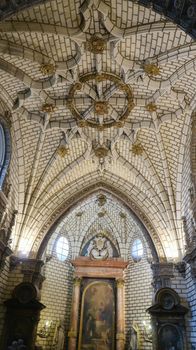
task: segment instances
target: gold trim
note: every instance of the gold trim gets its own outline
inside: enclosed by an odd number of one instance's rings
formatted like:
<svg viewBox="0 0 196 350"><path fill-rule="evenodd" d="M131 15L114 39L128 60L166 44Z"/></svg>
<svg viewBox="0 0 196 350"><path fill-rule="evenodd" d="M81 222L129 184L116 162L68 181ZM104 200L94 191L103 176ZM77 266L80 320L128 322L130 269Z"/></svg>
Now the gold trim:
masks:
<svg viewBox="0 0 196 350"><path fill-rule="evenodd" d="M78 82L71 86L68 96L67 102L67 106L72 114L76 120L79 127L90 127L95 128L100 131L102 131L107 128L116 127L120 128L124 126L125 121L128 117L130 113L135 106L133 99L133 93L131 88L121 80L121 78L113 74L104 72L106 73L89 73L84 75L80 77ZM95 80L96 82L100 82L105 80L109 80L117 85L118 89L122 91L126 94L127 101L127 105L125 109L119 117L118 121L107 121L100 125L100 123L96 121L84 120L82 115L76 107L74 102L75 92L82 89L82 84L87 82L90 80ZM101 115L105 114L108 107L108 101L98 101L94 103L94 108L97 109L96 113Z"/></svg>

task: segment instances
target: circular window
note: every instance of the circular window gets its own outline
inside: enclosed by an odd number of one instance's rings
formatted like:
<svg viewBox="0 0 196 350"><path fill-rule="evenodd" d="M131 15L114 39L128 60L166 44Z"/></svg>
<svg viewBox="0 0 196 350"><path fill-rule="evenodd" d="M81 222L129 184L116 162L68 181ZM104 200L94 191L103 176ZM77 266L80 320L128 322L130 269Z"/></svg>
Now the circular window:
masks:
<svg viewBox="0 0 196 350"><path fill-rule="evenodd" d="M67 259L69 252L69 244L67 238L66 238L62 236L58 238L56 244L56 252L57 258L61 261L63 261Z"/></svg>
<svg viewBox="0 0 196 350"><path fill-rule="evenodd" d="M141 240L139 239L135 239L132 245L131 253L133 260L137 262L140 261L143 255L144 250L143 249L143 245Z"/></svg>

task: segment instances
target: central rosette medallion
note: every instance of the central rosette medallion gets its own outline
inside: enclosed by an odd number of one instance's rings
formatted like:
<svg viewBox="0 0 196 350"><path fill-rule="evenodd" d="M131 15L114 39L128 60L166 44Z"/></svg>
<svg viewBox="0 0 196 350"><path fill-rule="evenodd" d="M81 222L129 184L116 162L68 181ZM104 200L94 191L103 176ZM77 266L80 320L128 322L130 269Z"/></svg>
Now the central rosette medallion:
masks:
<svg viewBox="0 0 196 350"><path fill-rule="evenodd" d="M128 84L125 84L121 78L111 73L90 73L80 77L78 82L72 85L68 94L67 105L80 127L84 127L87 126L101 130L112 127L123 127L123 126L131 111L134 107L132 91Z"/></svg>

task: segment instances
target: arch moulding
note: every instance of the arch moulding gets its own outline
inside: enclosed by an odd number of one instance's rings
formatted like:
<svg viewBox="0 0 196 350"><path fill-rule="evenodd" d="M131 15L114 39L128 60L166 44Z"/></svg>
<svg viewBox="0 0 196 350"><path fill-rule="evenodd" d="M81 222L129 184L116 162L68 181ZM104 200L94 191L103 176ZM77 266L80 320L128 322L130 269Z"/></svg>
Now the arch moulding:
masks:
<svg viewBox="0 0 196 350"><path fill-rule="evenodd" d="M50 218L44 225L34 242L32 249L30 253L31 257L35 257L40 259L47 244L52 234L62 219L67 215L75 208L91 195L99 191L103 191L117 198L120 202L130 210L136 221L141 228L144 233L147 240L149 244L152 248L152 252L157 252L154 255L154 261L166 261L165 253L160 239L156 231L156 230L146 216L142 211L130 198L120 191L112 186L101 182L99 182L83 189L67 199L65 201L53 214Z"/></svg>

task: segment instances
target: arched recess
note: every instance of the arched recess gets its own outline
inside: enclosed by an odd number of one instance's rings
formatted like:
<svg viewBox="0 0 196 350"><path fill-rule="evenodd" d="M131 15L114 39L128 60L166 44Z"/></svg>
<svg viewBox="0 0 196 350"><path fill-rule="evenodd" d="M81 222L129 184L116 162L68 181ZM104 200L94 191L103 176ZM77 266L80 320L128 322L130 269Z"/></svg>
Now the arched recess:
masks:
<svg viewBox="0 0 196 350"><path fill-rule="evenodd" d="M5 119L1 116L0 117L0 190L2 189L5 178L8 168L10 160L11 154L11 141L10 132L8 124Z"/></svg>
<svg viewBox="0 0 196 350"><path fill-rule="evenodd" d="M169 0L165 1L159 0L138 0L137 3L145 7L152 7L154 11L164 16L170 20L175 23L183 30L194 38L196 38L196 5L194 1L186 0ZM24 0L20 0L18 4L14 0L9 1L5 0L2 0L0 4L0 20L3 20L8 17L13 15L18 12L33 6L45 3L49 0L34 0L28 1ZM126 0L128 1L137 2L134 0Z"/></svg>
<svg viewBox="0 0 196 350"><path fill-rule="evenodd" d="M100 182L93 186L91 186L82 191L77 193L77 196L70 198L68 206L63 206L62 211L58 214L53 222L50 226L48 230L43 233L43 240L38 237L35 241L31 251L37 251L36 258L41 259L43 253L46 247L51 236L58 225L66 215L67 215L75 208L91 195L101 190L113 196L125 206L131 213L137 223L141 228L145 235L145 237L153 253L153 257L154 261L166 260L166 256L160 239L154 228L149 224L147 219L144 214L140 215L137 212L136 207L132 208L129 199L125 194L113 187Z"/></svg>

